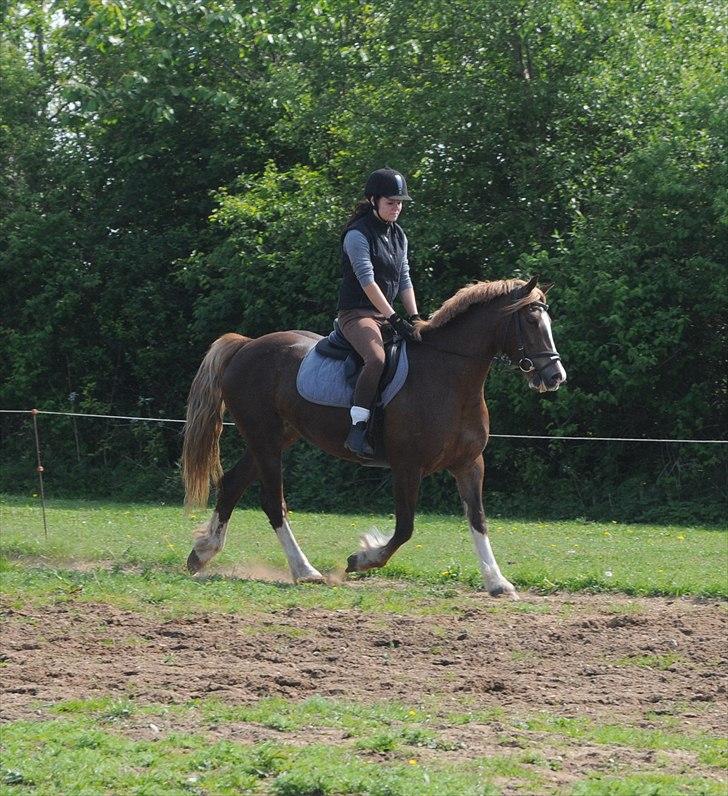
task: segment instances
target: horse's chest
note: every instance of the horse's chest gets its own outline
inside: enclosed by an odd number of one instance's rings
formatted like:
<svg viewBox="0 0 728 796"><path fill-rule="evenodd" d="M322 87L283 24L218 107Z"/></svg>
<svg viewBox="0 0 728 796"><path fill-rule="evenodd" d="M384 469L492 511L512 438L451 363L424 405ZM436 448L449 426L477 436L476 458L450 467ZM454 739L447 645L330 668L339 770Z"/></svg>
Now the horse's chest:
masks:
<svg viewBox="0 0 728 796"><path fill-rule="evenodd" d="M482 453L487 441L487 416L484 405L482 410L478 407L453 407L447 418L443 417L441 423L437 425L442 431L437 435L437 442L433 447L433 455L432 469L437 470L450 467L476 459ZM429 426L430 434L433 430L433 426Z"/></svg>

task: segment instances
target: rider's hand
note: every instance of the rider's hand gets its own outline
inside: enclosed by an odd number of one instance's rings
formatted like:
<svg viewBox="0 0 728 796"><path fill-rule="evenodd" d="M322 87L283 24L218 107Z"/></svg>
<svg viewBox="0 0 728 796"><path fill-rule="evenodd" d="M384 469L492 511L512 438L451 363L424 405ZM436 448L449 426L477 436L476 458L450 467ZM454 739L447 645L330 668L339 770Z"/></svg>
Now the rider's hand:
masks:
<svg viewBox="0 0 728 796"><path fill-rule="evenodd" d="M410 341L416 341L416 337L413 325L406 320L401 318L396 312L387 319L390 325L399 335Z"/></svg>

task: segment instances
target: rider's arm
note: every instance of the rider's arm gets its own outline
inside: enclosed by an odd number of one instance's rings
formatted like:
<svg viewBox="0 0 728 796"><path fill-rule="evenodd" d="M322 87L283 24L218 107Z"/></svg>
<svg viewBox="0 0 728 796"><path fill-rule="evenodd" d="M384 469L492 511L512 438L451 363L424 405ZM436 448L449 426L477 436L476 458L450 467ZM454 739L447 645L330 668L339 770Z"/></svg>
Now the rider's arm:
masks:
<svg viewBox="0 0 728 796"><path fill-rule="evenodd" d="M400 274L399 291L399 296L402 303L408 316L412 316L417 314L417 307L414 289L410 278L408 256L408 244L405 238L405 256Z"/></svg>
<svg viewBox="0 0 728 796"><path fill-rule="evenodd" d="M400 298L407 314L409 316L417 315L417 307L414 289L411 287L400 292Z"/></svg>
<svg viewBox="0 0 728 796"><path fill-rule="evenodd" d="M363 291L377 310L386 318L390 318L395 312L375 281L365 286L362 286Z"/></svg>

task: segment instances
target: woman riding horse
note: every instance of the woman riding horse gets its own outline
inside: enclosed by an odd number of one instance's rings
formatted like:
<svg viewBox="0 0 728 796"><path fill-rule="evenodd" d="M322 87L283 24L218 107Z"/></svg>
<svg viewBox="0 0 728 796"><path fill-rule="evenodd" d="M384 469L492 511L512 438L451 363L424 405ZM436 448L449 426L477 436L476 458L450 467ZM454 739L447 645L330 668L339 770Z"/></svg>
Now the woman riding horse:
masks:
<svg viewBox="0 0 728 796"><path fill-rule="evenodd" d="M412 536L420 483L425 476L446 469L455 477L487 591L493 595L505 593L517 599L514 587L501 573L489 543L483 503L484 450L488 437L488 413L482 389L495 354L504 353L517 363L532 389L542 392L556 390L567 377L554 344L545 296L535 278L527 282L515 279L471 284L446 301L427 322L417 323L416 334L422 341L408 350L410 369L407 381L385 409L383 431L387 461L392 473L396 520L393 534L386 538L367 534L362 550L349 556L346 571L353 572L384 566L398 548ZM315 404L302 397L297 389L297 375L304 359L321 338L307 331L280 331L254 339L229 332L216 340L202 361L189 394L182 463L187 506L206 505L211 481L219 488L213 516L201 527L187 563L190 572L199 572L223 547L230 517L243 492L255 481L260 481L262 507L285 552L294 581L323 581L322 575L310 563L293 535L282 485L282 453L301 437L337 458L362 461L344 445L351 424L348 409ZM222 474L219 441L226 409L247 443L239 462Z"/></svg>
<svg viewBox="0 0 728 796"><path fill-rule="evenodd" d="M369 175L364 191L365 198L359 202L345 226L342 238L342 279L339 294L337 318L340 330L364 361L353 395L353 404L350 410L352 426L345 443L346 449L365 459L371 459L375 453L366 438L366 429L385 362L382 326L387 323L408 340L414 339L412 322L419 319L414 289L409 274L407 237L397 221L405 201L410 201L405 179L401 173L389 168L382 168ZM395 311L392 304L398 295L410 319L402 319Z"/></svg>

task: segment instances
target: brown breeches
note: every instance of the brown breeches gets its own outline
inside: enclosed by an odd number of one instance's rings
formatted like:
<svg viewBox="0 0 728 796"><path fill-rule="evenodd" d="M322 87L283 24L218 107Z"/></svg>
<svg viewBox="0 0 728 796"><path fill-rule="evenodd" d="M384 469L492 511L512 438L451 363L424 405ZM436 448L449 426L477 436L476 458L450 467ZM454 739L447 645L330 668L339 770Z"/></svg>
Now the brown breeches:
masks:
<svg viewBox="0 0 728 796"><path fill-rule="evenodd" d="M385 355L381 329L386 320L383 316L368 310L343 310L338 317L339 325L343 334L365 362L358 379L353 398L353 405L371 409L375 399L378 385L384 369Z"/></svg>

